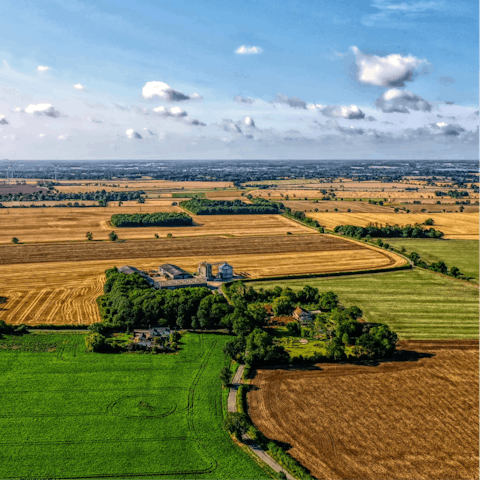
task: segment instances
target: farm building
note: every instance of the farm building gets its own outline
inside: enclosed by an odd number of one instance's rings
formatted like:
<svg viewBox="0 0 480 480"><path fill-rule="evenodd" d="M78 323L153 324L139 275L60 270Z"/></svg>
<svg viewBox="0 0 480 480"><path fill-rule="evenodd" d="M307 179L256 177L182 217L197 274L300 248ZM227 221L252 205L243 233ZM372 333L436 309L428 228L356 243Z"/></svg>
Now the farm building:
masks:
<svg viewBox="0 0 480 480"><path fill-rule="evenodd" d="M134 339L139 346L148 347L152 346L155 338L163 338L168 341L171 332L170 328L166 327L156 327L148 330L134 330Z"/></svg>
<svg viewBox="0 0 480 480"><path fill-rule="evenodd" d="M206 279L225 280L229 280L233 278L233 267L226 262L212 263L205 262L201 262L198 267L197 271L199 276L205 277ZM218 266L216 277L213 273L213 266Z"/></svg>
<svg viewBox="0 0 480 480"><path fill-rule="evenodd" d="M233 267L227 263L226 262L219 266L218 271L218 276L223 280L230 280L233 276Z"/></svg>
<svg viewBox="0 0 480 480"><path fill-rule="evenodd" d="M151 278L144 272L134 267L128 266L123 266L119 268L118 267L118 271L125 274L131 274L136 273L138 274L148 282L152 287L156 287L156 282Z"/></svg>
<svg viewBox="0 0 480 480"><path fill-rule="evenodd" d="M163 275L171 280L189 279L194 277L189 273L177 266L172 264L164 264L159 267L159 272Z"/></svg>
<svg viewBox="0 0 480 480"><path fill-rule="evenodd" d="M156 288L163 289L170 289L170 290L182 288L195 287L195 288L202 287L206 287L208 286L206 278L193 277L188 278L176 280L156 281Z"/></svg>
<svg viewBox="0 0 480 480"><path fill-rule="evenodd" d="M297 320L303 324L306 323L311 323L313 320L313 315L307 310L299 306L297 306L292 315L295 320Z"/></svg>

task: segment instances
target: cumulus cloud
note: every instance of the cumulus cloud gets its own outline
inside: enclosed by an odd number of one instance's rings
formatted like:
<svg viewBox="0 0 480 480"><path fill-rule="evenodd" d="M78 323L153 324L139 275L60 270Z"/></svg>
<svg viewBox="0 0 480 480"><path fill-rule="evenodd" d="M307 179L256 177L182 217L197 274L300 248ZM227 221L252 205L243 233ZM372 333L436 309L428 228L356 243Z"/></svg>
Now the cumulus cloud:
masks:
<svg viewBox="0 0 480 480"><path fill-rule="evenodd" d="M202 126L206 126L206 124L202 122L197 119L187 119L187 123L191 124L189 125Z"/></svg>
<svg viewBox="0 0 480 480"><path fill-rule="evenodd" d="M448 136L458 136L466 130L458 124L449 124L445 122L439 122L430 125L431 129L435 132Z"/></svg>
<svg viewBox="0 0 480 480"><path fill-rule="evenodd" d="M144 138L137 132L133 130L135 129L128 129L126 132L126 136L131 139L140 139Z"/></svg>
<svg viewBox="0 0 480 480"><path fill-rule="evenodd" d="M235 95L232 100L239 103L252 104L254 103L254 99L248 97L244 97L240 95Z"/></svg>
<svg viewBox="0 0 480 480"><path fill-rule="evenodd" d="M385 92L376 100L375 104L378 109L385 113L391 113L395 112L402 113L410 113L410 110L431 112L431 104L419 96L408 90L390 89Z"/></svg>
<svg viewBox="0 0 480 480"><path fill-rule="evenodd" d="M447 76L442 76L437 79L438 83L439 83L444 86L449 86L455 83L455 79L453 77Z"/></svg>
<svg viewBox="0 0 480 480"><path fill-rule="evenodd" d="M158 98L167 101L172 102L188 100L201 100L203 97L197 93L194 93L191 95L184 94L184 93L174 89L167 84L163 82L155 81L146 83L142 90L142 94L143 98L150 100L151 99L156 99Z"/></svg>
<svg viewBox="0 0 480 480"><path fill-rule="evenodd" d="M242 45L236 49L234 53L238 54L247 55L256 54L260 54L264 51L261 47L253 46L248 46Z"/></svg>
<svg viewBox="0 0 480 480"><path fill-rule="evenodd" d="M405 82L413 80L415 74L420 66L429 64L426 60L419 59L411 55L407 56L402 56L399 54L390 54L384 57L367 54L359 50L357 47L353 46L352 50L356 57L357 73L357 81L364 84L377 86L390 87L401 87L405 86Z"/></svg>
<svg viewBox="0 0 480 480"><path fill-rule="evenodd" d="M53 118L57 118L62 115L57 111L54 108L51 104L30 104L25 108L25 112L31 114L40 115L44 115Z"/></svg>
<svg viewBox="0 0 480 480"><path fill-rule="evenodd" d="M334 117L350 119L365 119L365 113L355 105L345 106L334 105L328 106L317 104L310 104L306 107L311 110L316 110L328 117Z"/></svg>
<svg viewBox="0 0 480 480"><path fill-rule="evenodd" d="M276 97L272 100L271 99L270 103L275 104L281 104L286 105L292 108L306 109L308 105L304 101L297 97L287 97L289 96L283 94L277 93Z"/></svg>
<svg viewBox="0 0 480 480"><path fill-rule="evenodd" d="M38 71L41 72L50 70L50 67L46 66L39 65L37 68Z"/></svg>
<svg viewBox="0 0 480 480"><path fill-rule="evenodd" d="M76 90L81 90L81 91L85 90L86 87L83 85L79 83L74 85L73 84L73 88L78 89Z"/></svg>
<svg viewBox="0 0 480 480"><path fill-rule="evenodd" d="M223 119L221 123L219 124L219 128L227 132L229 132L241 134L243 133L241 129L233 120L229 119Z"/></svg>
<svg viewBox="0 0 480 480"><path fill-rule="evenodd" d="M4 115L0 115L0 125L8 125L9 123L5 117Z"/></svg>
<svg viewBox="0 0 480 480"><path fill-rule="evenodd" d="M160 106L153 109L151 110L156 114L158 114L167 117L175 117L179 118L181 117L185 117L188 115L186 111L179 107L177 107L165 108L164 106Z"/></svg>
<svg viewBox="0 0 480 480"><path fill-rule="evenodd" d="M255 123L251 116L245 116L242 122L245 126L250 127L255 127Z"/></svg>

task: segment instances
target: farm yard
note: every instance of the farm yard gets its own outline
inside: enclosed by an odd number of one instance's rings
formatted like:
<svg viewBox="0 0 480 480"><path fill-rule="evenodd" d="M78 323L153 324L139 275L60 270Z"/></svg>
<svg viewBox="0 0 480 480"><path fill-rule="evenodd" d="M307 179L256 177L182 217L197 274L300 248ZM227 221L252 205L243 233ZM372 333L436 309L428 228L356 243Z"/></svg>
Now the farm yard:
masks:
<svg viewBox="0 0 480 480"><path fill-rule="evenodd" d="M2 227L0 234L0 243L11 243L12 237L17 237L22 242L85 241L86 232L92 232L94 240L107 240L110 232L115 229L110 224L110 219L113 214L149 213L158 212L182 212L179 207L171 205L172 201L152 201L148 203L134 206L127 205L119 207L20 209L0 209L0 220ZM121 239L153 238L155 234L165 238L169 233L177 237L202 236L234 236L267 235L304 234L314 234L312 229L291 221L280 215L229 215L201 216L191 215L195 226L181 227L161 227L123 228L116 230Z"/></svg>
<svg viewBox="0 0 480 480"><path fill-rule="evenodd" d="M250 382L254 387L248 394L249 412L254 424L268 437L291 445L289 453L311 471L312 475L321 480L388 480L478 479L479 444L478 415L478 340L449 342L419 341L403 342L394 360L375 366L317 364L315 370L305 371L261 368Z"/></svg>
<svg viewBox="0 0 480 480"><path fill-rule="evenodd" d="M0 435L2 446L0 457L0 477L13 479L28 478L160 478L235 479L270 478L244 452L235 445L223 428L222 395L218 373L222 365L229 364L221 349L229 337L209 334L187 334L182 337L179 354L166 355L116 355L85 353L85 335L65 334L31 334L26 336L0 339L0 358L4 367L0 380L1 400Z"/></svg>
<svg viewBox="0 0 480 480"><path fill-rule="evenodd" d="M304 285L310 285L322 291L333 291L338 295L341 303L345 305L356 305L363 310L366 321L385 323L398 334L400 339L454 339L478 339L479 332L478 315L479 290L478 286L418 268L411 270L333 278L321 278L301 280L265 281L251 284L256 287L273 288L277 285L281 287L287 286L296 291L302 289Z"/></svg>
<svg viewBox="0 0 480 480"><path fill-rule="evenodd" d="M433 228L441 231L445 234L444 239L479 239L479 217L477 213L457 213L453 215L448 213L434 214L375 213L337 213L329 212L327 213L310 213L309 216L320 222L320 224L329 229L333 229L336 225L346 225L367 226L369 223L387 225L385 224L403 226L408 224L423 223L431 217L434 221Z"/></svg>
<svg viewBox="0 0 480 480"><path fill-rule="evenodd" d="M213 242L207 237L194 239L178 238L163 240L130 241L124 243L110 242L56 243L33 245L0 245L0 296L7 298L6 302L0 305L2 309L0 317L9 323L41 324L93 323L99 320L95 298L101 294L105 270L113 266L130 265L149 270L163 263L174 263L191 272L195 271L200 261L214 262L227 260L235 267L235 271L248 277L273 276L359 270L370 268L385 268L403 264L404 260L395 254L344 239L326 235L304 235L306 236L219 238Z"/></svg>

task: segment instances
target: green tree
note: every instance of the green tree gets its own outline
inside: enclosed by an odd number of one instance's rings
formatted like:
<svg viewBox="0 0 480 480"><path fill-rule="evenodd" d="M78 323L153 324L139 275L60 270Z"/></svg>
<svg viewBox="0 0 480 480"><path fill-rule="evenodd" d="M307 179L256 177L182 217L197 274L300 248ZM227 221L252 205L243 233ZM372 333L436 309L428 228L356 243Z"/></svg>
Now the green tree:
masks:
<svg viewBox="0 0 480 480"><path fill-rule="evenodd" d="M88 241L92 241L93 239L93 234L91 232L87 232L86 235L86 237Z"/></svg>
<svg viewBox="0 0 480 480"><path fill-rule="evenodd" d="M450 270L450 275L454 277L458 277L462 275L460 271L457 267L453 266Z"/></svg>
<svg viewBox="0 0 480 480"><path fill-rule="evenodd" d="M220 379L224 387L228 387L230 383L231 377L231 372L229 368L227 367L223 367L220 372Z"/></svg>
<svg viewBox="0 0 480 480"><path fill-rule="evenodd" d="M228 412L225 417L223 425L225 430L226 430L233 435L240 441L242 440L242 435L246 433L250 427L250 423L248 418L246 414L237 412L233 413L232 412Z"/></svg>
<svg viewBox="0 0 480 480"><path fill-rule="evenodd" d="M12 239L12 243L14 244L18 244L19 243L19 239L17 237L13 237Z"/></svg>
<svg viewBox="0 0 480 480"><path fill-rule="evenodd" d="M427 225L434 225L434 220L432 218L428 218L430 219L425 220L424 224Z"/></svg>
<svg viewBox="0 0 480 480"><path fill-rule="evenodd" d="M85 337L86 350L89 352L100 352L105 350L106 344L106 337L99 333L93 332L89 334Z"/></svg>
<svg viewBox="0 0 480 480"><path fill-rule="evenodd" d="M294 308L292 300L287 296L283 295L278 297L273 301L272 305L272 309L275 316L287 315L291 314Z"/></svg>
<svg viewBox="0 0 480 480"><path fill-rule="evenodd" d="M114 241L118 240L118 235L114 232L116 231L112 231L109 233L109 237L110 241Z"/></svg>

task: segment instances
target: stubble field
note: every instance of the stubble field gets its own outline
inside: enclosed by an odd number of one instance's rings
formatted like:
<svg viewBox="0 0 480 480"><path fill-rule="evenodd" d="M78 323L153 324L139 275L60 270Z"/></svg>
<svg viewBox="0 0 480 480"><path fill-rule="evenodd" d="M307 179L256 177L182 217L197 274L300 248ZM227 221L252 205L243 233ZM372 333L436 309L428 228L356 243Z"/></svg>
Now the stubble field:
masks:
<svg viewBox="0 0 480 480"><path fill-rule="evenodd" d="M10 323L40 324L93 323L99 320L94 299L101 294L105 270L114 266L130 265L147 270L157 269L162 263L173 263L191 272L195 271L200 261L220 262L227 261L234 266L236 274L253 277L333 272L359 270L370 268L385 268L403 264L404 260L392 253L328 235L304 235L306 236L224 238L170 239L166 240L130 241L125 243L107 242L85 242L77 244L0 245L0 296L7 298L1 306L0 318Z"/></svg>
<svg viewBox="0 0 480 480"><path fill-rule="evenodd" d="M328 212L326 213L310 213L309 216L319 221L321 225L325 226L329 229L333 229L336 225L349 225L366 226L371 223L384 225L397 225L401 226L418 223L423 224L427 219L432 218L434 222L433 228L441 231L445 234L444 239L479 239L479 217L477 213L460 213L452 214L446 213L436 214L376 213L340 213Z"/></svg>
<svg viewBox="0 0 480 480"><path fill-rule="evenodd" d="M251 383L255 388L248 393L250 415L258 428L268 437L291 445L289 453L309 469L316 478L323 480L411 480L478 479L479 446L478 411L478 340L458 342L402 342L402 352L394 361L372 366L319 364L314 371L296 371L260 369Z"/></svg>

